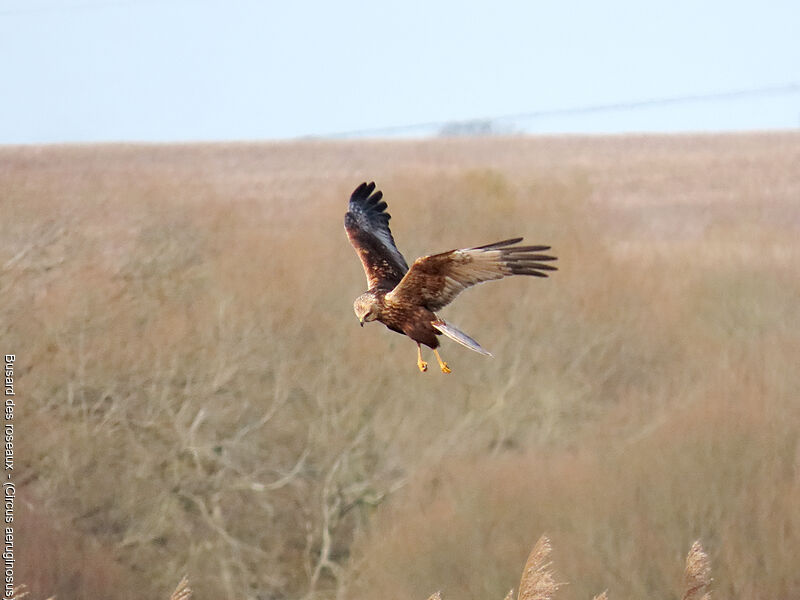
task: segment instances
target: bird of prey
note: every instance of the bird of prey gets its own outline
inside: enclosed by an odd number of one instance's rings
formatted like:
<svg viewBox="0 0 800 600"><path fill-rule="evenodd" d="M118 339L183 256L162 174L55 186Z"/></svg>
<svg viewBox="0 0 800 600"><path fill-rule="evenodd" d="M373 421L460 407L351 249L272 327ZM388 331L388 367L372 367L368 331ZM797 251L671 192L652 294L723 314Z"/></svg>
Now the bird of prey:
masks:
<svg viewBox="0 0 800 600"><path fill-rule="evenodd" d="M352 194L344 222L346 232L363 265L369 289L354 300L354 310L362 327L365 322L379 321L391 330L408 336L417 343L417 366L421 372L427 371L427 363L423 361L421 343L432 349L443 373L452 372L438 353L439 335L443 334L470 349L485 355L492 356L473 339L439 317L436 312L451 302L464 290L473 285L514 275L547 276L547 272L557 270L550 262L557 258L544 253L550 246L521 246L522 236L481 246L453 250L419 258L410 267L396 246L388 224L390 217L381 191L375 191L375 182L360 184Z"/></svg>

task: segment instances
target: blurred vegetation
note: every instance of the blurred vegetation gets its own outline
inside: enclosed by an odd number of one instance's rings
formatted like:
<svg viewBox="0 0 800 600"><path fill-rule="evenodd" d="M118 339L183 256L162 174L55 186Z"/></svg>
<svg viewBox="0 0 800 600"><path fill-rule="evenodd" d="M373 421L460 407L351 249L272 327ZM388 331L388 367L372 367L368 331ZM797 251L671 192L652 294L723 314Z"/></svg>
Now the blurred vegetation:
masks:
<svg viewBox="0 0 800 600"><path fill-rule="evenodd" d="M586 598L608 587L611 598L680 596L680 558L694 539L702 538L714 566L715 590L729 598L794 597L800 590L795 557L800 555L800 397L800 271L800 135L784 134L706 136L437 139L432 141L0 148L0 327L4 348L17 354L19 531L18 577L36 597L119 599L162 596L187 572L196 598L425 598L439 588L447 598L495 597L514 583L532 542L546 531L554 541L560 598ZM416 372L414 343L379 326L359 328L350 303L365 287L362 269L341 228L347 197L360 181L373 179L385 191L397 243L407 258L519 235L554 247L561 270L547 281L517 278L468 291L442 314L494 352L491 360L446 342L441 352L455 373Z"/></svg>

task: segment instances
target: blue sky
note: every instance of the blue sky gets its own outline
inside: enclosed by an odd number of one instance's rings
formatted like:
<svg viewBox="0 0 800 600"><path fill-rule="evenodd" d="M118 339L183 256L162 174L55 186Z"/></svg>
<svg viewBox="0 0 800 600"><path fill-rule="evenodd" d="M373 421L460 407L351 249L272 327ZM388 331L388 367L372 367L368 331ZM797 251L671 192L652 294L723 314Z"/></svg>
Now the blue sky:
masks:
<svg viewBox="0 0 800 600"><path fill-rule="evenodd" d="M432 121L445 121L769 86L800 82L800 10L796 2L677 1L653 3L624 0L597 2L449 2L259 2L252 0L0 0L0 55L4 58L0 88L0 143L233 140L281 139ZM800 128L800 87L795 93L525 120L508 125L533 132L598 132L766 129Z"/></svg>

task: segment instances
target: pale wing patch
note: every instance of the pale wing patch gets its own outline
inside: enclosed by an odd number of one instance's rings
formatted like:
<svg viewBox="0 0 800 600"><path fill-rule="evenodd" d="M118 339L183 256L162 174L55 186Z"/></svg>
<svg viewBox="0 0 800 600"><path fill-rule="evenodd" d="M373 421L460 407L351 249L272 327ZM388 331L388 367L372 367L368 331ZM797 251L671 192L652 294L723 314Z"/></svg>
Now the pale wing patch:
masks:
<svg viewBox="0 0 800 600"><path fill-rule="evenodd" d="M491 280L496 280L511 274L510 270L503 265L501 252L496 251L471 250L458 250L453 253L453 261L450 266L449 273L445 278L445 294L453 297L468 287Z"/></svg>

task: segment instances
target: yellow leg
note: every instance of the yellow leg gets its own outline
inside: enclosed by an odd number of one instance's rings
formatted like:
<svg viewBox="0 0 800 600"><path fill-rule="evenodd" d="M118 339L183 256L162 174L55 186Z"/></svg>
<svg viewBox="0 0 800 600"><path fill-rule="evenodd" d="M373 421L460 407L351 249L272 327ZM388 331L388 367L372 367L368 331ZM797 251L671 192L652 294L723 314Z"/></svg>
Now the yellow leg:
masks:
<svg viewBox="0 0 800 600"><path fill-rule="evenodd" d="M451 369L448 367L447 363L443 361L438 352L437 349L433 349L434 353L436 357L442 372L445 373L451 373Z"/></svg>
<svg viewBox="0 0 800 600"><path fill-rule="evenodd" d="M418 356L417 365L420 371L422 372L426 372L428 367L427 362L423 361L422 356L421 350L421 346L418 342L417 344L418 348Z"/></svg>

